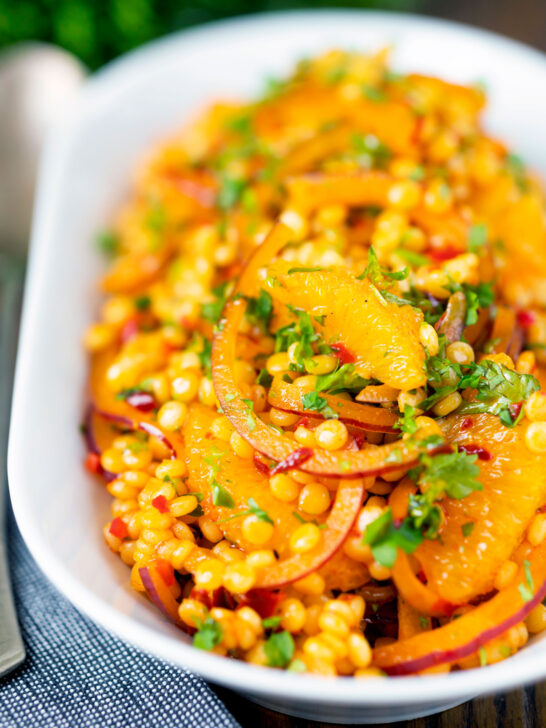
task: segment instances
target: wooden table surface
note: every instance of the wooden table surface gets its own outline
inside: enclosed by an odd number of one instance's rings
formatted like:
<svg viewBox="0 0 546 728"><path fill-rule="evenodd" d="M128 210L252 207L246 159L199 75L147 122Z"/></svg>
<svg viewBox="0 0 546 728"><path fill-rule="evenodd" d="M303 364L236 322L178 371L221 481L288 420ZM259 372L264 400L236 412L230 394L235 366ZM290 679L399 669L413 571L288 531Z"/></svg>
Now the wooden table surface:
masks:
<svg viewBox="0 0 546 728"><path fill-rule="evenodd" d="M500 695L477 699L437 715L394 724L398 728L541 728L546 725L546 683ZM546 0L454 0L426 0L422 11L427 14L455 20L495 31L532 45L546 51ZM243 728L326 728L330 725L290 717L270 711L224 689L216 689L219 695Z"/></svg>

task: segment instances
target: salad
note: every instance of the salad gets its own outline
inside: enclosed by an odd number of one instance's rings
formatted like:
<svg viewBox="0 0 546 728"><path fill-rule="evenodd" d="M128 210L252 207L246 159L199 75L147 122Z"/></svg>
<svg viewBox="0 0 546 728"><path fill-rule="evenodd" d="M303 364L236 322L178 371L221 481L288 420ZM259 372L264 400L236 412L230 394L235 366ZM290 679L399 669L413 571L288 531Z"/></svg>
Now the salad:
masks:
<svg viewBox="0 0 546 728"><path fill-rule="evenodd" d="M261 97L248 103L216 102L151 154L138 170L133 190L108 230L97 240L110 263L101 283L104 297L99 319L84 335L90 358L90 396L83 429L87 446L86 468L102 480L113 501L103 537L128 567L129 581L204 651L293 672L359 677L444 672L487 665L508 658L546 627L546 394L541 389L546 363L546 222L543 189L520 159L482 129L485 89L389 70L386 50L372 56L336 51L299 63L288 79L270 81Z"/></svg>

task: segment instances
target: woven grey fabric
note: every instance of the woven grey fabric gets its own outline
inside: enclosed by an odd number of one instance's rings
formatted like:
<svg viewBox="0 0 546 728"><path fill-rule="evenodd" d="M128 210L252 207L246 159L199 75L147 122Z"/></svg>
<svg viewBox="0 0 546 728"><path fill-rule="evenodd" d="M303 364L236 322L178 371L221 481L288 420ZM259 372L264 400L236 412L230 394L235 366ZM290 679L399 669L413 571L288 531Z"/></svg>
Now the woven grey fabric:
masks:
<svg viewBox="0 0 546 728"><path fill-rule="evenodd" d="M167 665L115 639L84 617L49 584L34 562L14 524L10 522L9 532L11 569L18 613L27 652L26 662L15 672L0 680L0 728L172 728L240 728L218 698L202 680L185 671Z"/></svg>

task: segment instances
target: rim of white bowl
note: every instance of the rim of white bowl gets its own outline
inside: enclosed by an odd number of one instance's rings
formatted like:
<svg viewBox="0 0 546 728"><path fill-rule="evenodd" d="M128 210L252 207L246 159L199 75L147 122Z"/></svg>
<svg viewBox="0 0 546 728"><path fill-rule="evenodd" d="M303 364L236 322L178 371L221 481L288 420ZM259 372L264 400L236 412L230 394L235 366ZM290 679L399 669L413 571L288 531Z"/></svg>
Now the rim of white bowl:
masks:
<svg viewBox="0 0 546 728"><path fill-rule="evenodd" d="M56 203L56 178L63 156L68 150L71 133L75 133L78 120L98 109L138 72L146 73L150 57L167 59L174 53L180 52L181 40L185 47L202 43L211 33L225 35L254 30L264 31L288 23L313 21L328 23L338 20L373 23L383 30L404 25L405 30L417 26L459 38L471 36L506 54L524 55L531 61L546 68L546 56L537 50L494 33L458 23L418 15L361 10L297 10L245 16L219 21L168 35L131 52L109 64L86 83L74 110L49 141L41 169L32 238L31 255L25 295L14 392L8 461L11 500L18 525L26 543L41 569L58 590L78 609L96 623L123 640L171 664L191 670L209 681L229 687L240 692L267 694L271 698L347 706L412 705L470 698L474 695L508 689L546 677L545 649L524 650L513 658L491 666L448 674L402 678L359 680L344 678L330 679L326 691L324 679L263 668L203 652L122 614L106 603L72 575L41 537L37 518L26 504L29 497L18 464L25 456L24 419L31 406L25 397L24 384L31 363L29 359L31 323L40 305L36 292L41 273L41 261L48 253L48 224Z"/></svg>

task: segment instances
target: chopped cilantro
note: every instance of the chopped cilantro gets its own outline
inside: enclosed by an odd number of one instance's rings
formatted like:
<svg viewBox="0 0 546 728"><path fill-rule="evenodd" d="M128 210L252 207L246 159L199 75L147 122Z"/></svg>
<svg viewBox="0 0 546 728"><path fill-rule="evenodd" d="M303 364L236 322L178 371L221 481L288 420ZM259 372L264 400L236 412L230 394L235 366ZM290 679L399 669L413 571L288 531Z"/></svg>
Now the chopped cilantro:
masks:
<svg viewBox="0 0 546 728"><path fill-rule="evenodd" d="M266 511L259 507L256 501L252 498L248 498L247 505L248 503L248 508L242 511L217 522L222 523L238 518L248 515L254 515L260 520L267 522L273 525L274 523Z"/></svg>
<svg viewBox="0 0 546 728"><path fill-rule="evenodd" d="M380 89L374 86L369 85L365 84L363 88L363 93L368 100L378 103L384 102L387 98L386 94Z"/></svg>
<svg viewBox="0 0 546 728"><path fill-rule="evenodd" d="M529 374L522 374L508 368L501 364L486 359L475 366L473 387L477 389L476 401L470 402L465 402L458 408L457 412L463 414L475 414L485 412L501 416L502 423L509 427L515 425L517 418L512 418L509 405L518 404L526 400L536 391L540 389L539 383L535 377Z"/></svg>
<svg viewBox="0 0 546 728"><path fill-rule="evenodd" d="M494 302L494 292L492 283L481 283L476 286L464 283L461 287L465 295L466 303L466 316L465 323L467 326L476 323L478 319L478 310L489 307Z"/></svg>
<svg viewBox="0 0 546 728"><path fill-rule="evenodd" d="M294 641L290 633L286 631L282 631L271 635L264 644L264 651L268 661L268 665L272 667L277 667L284 668L292 659L295 649Z"/></svg>
<svg viewBox="0 0 546 728"><path fill-rule="evenodd" d="M384 168L392 156L390 149L386 146L373 134L360 135L359 133L352 136L352 147L357 157L357 161L360 166L366 169L377 168Z"/></svg>
<svg viewBox="0 0 546 728"><path fill-rule="evenodd" d="M419 616L419 622L421 629L426 630L426 629L430 629L430 619L424 616Z"/></svg>
<svg viewBox="0 0 546 728"><path fill-rule="evenodd" d="M288 274L300 273L305 272L316 272L324 270L324 268L320 267L293 267L295 268L290 268L287 273Z"/></svg>
<svg viewBox="0 0 546 728"><path fill-rule="evenodd" d="M231 509L235 507L235 502L230 493L214 479L211 484L212 498L212 503L217 506L222 506Z"/></svg>
<svg viewBox="0 0 546 728"><path fill-rule="evenodd" d="M300 659L296 658L291 661L287 668L286 668L288 672L302 673L307 671L307 667L305 663Z"/></svg>
<svg viewBox="0 0 546 728"><path fill-rule="evenodd" d="M367 277L376 287L384 285L389 281L398 281L403 280L408 277L410 271L406 268L401 271L390 271L380 265L377 256L373 247L370 247L368 251L368 262L366 267L362 274L357 278L361 280Z"/></svg>
<svg viewBox="0 0 546 728"><path fill-rule="evenodd" d="M476 490L481 490L483 486L476 479L480 469L474 464L478 456L461 453L431 456L424 454L420 455L420 465L407 475L418 481L421 492L410 496L408 515L400 524L394 524L390 508L367 527L364 536L364 542L370 545L375 559L384 566L391 567L396 559L397 549L400 548L407 553L412 553L425 538L433 539L437 537L442 518L437 502L445 496L459 499Z"/></svg>
<svg viewBox="0 0 546 728"><path fill-rule="evenodd" d="M265 368L262 368L259 373L257 379L257 383L267 388L271 386L273 379L272 375L269 374Z"/></svg>
<svg viewBox="0 0 546 728"><path fill-rule="evenodd" d="M402 415L394 425L395 429L399 429L406 434L413 435L418 430L418 426L415 420L415 408L407 404L406 404Z"/></svg>
<svg viewBox="0 0 546 728"><path fill-rule="evenodd" d="M313 344L320 339L320 335L315 332L311 316L305 311L288 306L292 314L296 317L296 321L280 328L275 335L275 353L286 351L294 343L296 343L294 355L296 362L290 366L297 371L305 371L305 360L310 358L314 355Z"/></svg>
<svg viewBox="0 0 546 728"><path fill-rule="evenodd" d="M215 301L202 304L202 312L203 318L211 323L217 323L219 320L227 299L227 294L228 282L226 281L213 289L212 292L215 297Z"/></svg>
<svg viewBox="0 0 546 728"><path fill-rule="evenodd" d="M151 206L148 212L146 220L146 224L149 229L156 233L160 233L164 230L166 223L166 212L164 206L156 200Z"/></svg>
<svg viewBox="0 0 546 728"><path fill-rule="evenodd" d="M471 521L462 524L461 529L463 537L466 538L471 535L474 529L475 525L475 523Z"/></svg>
<svg viewBox="0 0 546 728"><path fill-rule="evenodd" d="M263 324L267 329L273 312L273 303L271 295L266 291L262 289L259 292L258 297L245 297L247 302L246 316L252 323L259 324Z"/></svg>
<svg viewBox="0 0 546 728"><path fill-rule="evenodd" d="M480 472L479 468L475 463L478 456L461 451L452 453L432 456L425 454L420 455L419 478L418 482L421 486L425 486L426 494L435 491L435 495L444 494L453 499L462 499L474 491L483 489L482 484L476 479Z"/></svg>
<svg viewBox="0 0 546 728"><path fill-rule="evenodd" d="M424 266L429 264L429 259L427 256L405 248L399 248L394 251L397 256L401 258L408 263L415 266ZM402 237L401 241L402 245L404 241L404 237Z"/></svg>
<svg viewBox="0 0 546 728"><path fill-rule="evenodd" d="M223 635L223 631L221 625L210 616L203 620L196 620L198 629L193 638L193 645L200 649L210 651L222 641Z"/></svg>
<svg viewBox="0 0 546 728"><path fill-rule="evenodd" d="M119 249L119 239L112 231L103 231L98 234L96 240L97 246L102 253L109 256L115 255Z"/></svg>
<svg viewBox="0 0 546 728"><path fill-rule="evenodd" d="M228 211L234 207L239 201L247 184L245 180L238 178L232 178L225 175L221 180L220 186L217 197L217 204L220 209L224 211Z"/></svg>
<svg viewBox="0 0 546 728"><path fill-rule="evenodd" d="M486 224L482 223L478 223L470 227L467 238L468 251L475 253L480 253L487 242L488 236L488 228Z"/></svg>
<svg viewBox="0 0 546 728"><path fill-rule="evenodd" d="M282 620L282 616L272 616L266 618L262 620L262 625L264 629L276 629L280 624Z"/></svg>
<svg viewBox="0 0 546 728"><path fill-rule="evenodd" d="M145 311L149 309L151 304L151 298L145 294L134 299L134 304L135 308L139 311Z"/></svg>
<svg viewBox="0 0 546 728"><path fill-rule="evenodd" d="M338 418L339 416L329 405L327 400L314 390L313 392L303 394L301 397L301 401L304 409L310 411L316 411L321 413L326 418Z"/></svg>
<svg viewBox="0 0 546 728"><path fill-rule="evenodd" d="M413 181L420 182L425 178L426 174L424 167L420 165L416 165L410 173L409 178Z"/></svg>
<svg viewBox="0 0 546 728"><path fill-rule="evenodd" d="M250 432L254 431L256 429L257 425L256 421L253 415L254 406L254 402L249 399L242 399L242 402L246 405L247 409L246 422L248 428Z"/></svg>
<svg viewBox="0 0 546 728"><path fill-rule="evenodd" d="M523 562L525 577L525 583L523 583L518 586L518 590L523 601L526 602L531 601L534 595L534 591L535 591L533 579L530 567L530 563L528 560L524 560Z"/></svg>
<svg viewBox="0 0 546 728"><path fill-rule="evenodd" d="M398 547L410 555L421 544L423 537L420 531L413 526L409 519L405 519L399 526L394 524L391 511L389 507L384 513L368 525L364 533L363 542L370 545L374 557L377 562L389 568L393 566L396 560Z"/></svg>
<svg viewBox="0 0 546 728"><path fill-rule="evenodd" d="M366 386L372 383L373 380L366 379L354 372L355 368L353 364L347 363L339 366L332 373L317 376L315 387L315 392L321 392L338 393L344 391L354 392L357 393Z"/></svg>

